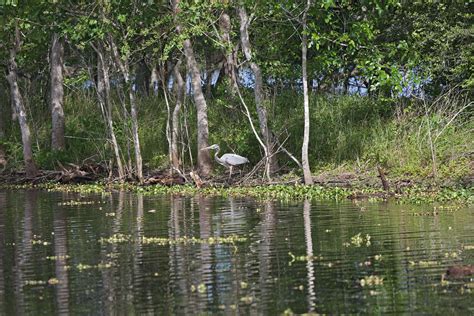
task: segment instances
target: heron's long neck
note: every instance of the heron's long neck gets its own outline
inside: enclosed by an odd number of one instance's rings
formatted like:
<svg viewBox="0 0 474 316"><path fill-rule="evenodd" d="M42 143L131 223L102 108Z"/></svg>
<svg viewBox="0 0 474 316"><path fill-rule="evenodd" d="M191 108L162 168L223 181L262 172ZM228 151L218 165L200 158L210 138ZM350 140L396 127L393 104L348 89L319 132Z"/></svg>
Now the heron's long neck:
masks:
<svg viewBox="0 0 474 316"><path fill-rule="evenodd" d="M218 157L218 154L220 150L220 148L218 148L217 150L216 148L215 154L214 156L216 161L220 164L223 164L222 160Z"/></svg>

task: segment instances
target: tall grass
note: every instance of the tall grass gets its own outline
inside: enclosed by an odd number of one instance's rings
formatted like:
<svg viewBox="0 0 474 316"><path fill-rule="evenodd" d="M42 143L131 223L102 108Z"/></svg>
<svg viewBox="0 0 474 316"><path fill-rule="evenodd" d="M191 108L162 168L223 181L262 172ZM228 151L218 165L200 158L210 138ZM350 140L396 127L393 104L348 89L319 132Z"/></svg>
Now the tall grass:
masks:
<svg viewBox="0 0 474 316"><path fill-rule="evenodd" d="M384 166L396 177L423 177L459 180L472 172L472 158L474 147L472 132L474 128L472 102L451 93L431 102L412 100L404 103L357 96L324 96L312 95L310 99L311 123L310 146L310 162L314 173L342 166L349 171L373 170L376 165ZM105 125L94 95L82 91L68 93L65 103L67 148L64 153L50 152L50 125L49 113L41 107L31 112L35 139L35 156L41 168L49 169L57 167L58 163L81 163L85 160L108 161L112 156ZM210 143L219 143L224 152L235 152L248 157L253 165L262 158L262 153L238 101L224 95L217 96L208 103ZM141 147L145 166L149 169L166 167L168 162L168 145L166 137L167 110L163 97L139 97L139 119ZM272 131L277 135L285 148L299 158L303 133L303 104L301 95L293 92L283 92L268 101L266 105ZM185 163L189 166L192 157L196 157L196 119L194 107L188 99L185 110L189 137L182 137L180 145L183 149ZM124 157L128 158L128 149L131 143L127 137L130 126L128 117L119 103L115 101L114 116L114 127ZM12 164L21 167L21 140L17 126L10 127L7 147ZM284 154L280 153L279 158L283 171L297 168L296 164ZM251 90L245 96L255 121L258 125ZM181 116L180 127L184 136L184 115Z"/></svg>
<svg viewBox="0 0 474 316"><path fill-rule="evenodd" d="M473 135L474 123L472 119L474 112L473 102L452 93L448 93L431 102L419 101L404 110L402 115L389 121L386 125L377 128L372 142L366 144L364 149L366 161L370 161L382 163L396 175L402 176L428 178L435 180L440 179L460 180L467 176L473 175L474 139Z"/></svg>

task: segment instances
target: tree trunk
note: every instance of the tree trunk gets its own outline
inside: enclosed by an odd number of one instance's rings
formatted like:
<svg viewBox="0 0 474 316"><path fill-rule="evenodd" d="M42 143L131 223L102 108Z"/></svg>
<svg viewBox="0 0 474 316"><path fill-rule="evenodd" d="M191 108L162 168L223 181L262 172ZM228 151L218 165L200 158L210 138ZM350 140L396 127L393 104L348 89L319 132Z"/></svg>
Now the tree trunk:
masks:
<svg viewBox="0 0 474 316"><path fill-rule="evenodd" d="M268 127L267 112L264 103L263 79L260 67L252 59L252 54L248 30L249 21L246 10L243 6L240 6L238 10L240 19L240 33L242 49L246 59L249 64L251 69L255 76L254 93L256 108L259 120L260 130L266 147L267 155L266 171L269 176L277 170L278 170L278 163L277 158L274 154L272 138L271 132Z"/></svg>
<svg viewBox="0 0 474 316"><path fill-rule="evenodd" d="M135 174L139 182L139 183L143 183L143 173L142 160L139 137L138 130L138 119L137 106L134 92L132 89L132 84L130 78L130 74L128 60L126 57L122 62L122 59L118 52L118 50L112 37L109 34L109 42L112 48L113 53L115 58L115 61L119 67L125 80L125 84L129 94L130 109L132 128L132 137L134 146L135 162Z"/></svg>
<svg viewBox="0 0 474 316"><path fill-rule="evenodd" d="M38 174L38 170L33 158L31 138L30 128L29 128L26 111L21 94L18 84L18 80L16 58L17 53L20 48L20 32L17 25L15 31L15 38L14 47L10 49L10 55L8 63L8 73L6 77L10 87L11 100L14 106L15 111L18 117L22 137L23 151L23 156L25 164L25 170L27 177L33 178Z"/></svg>
<svg viewBox="0 0 474 316"><path fill-rule="evenodd" d="M64 99L63 82L63 58L64 52L63 43L58 34L53 34L50 56L50 67L51 85L50 96L52 119L52 150L65 150L65 124L63 106Z"/></svg>
<svg viewBox="0 0 474 316"><path fill-rule="evenodd" d="M176 102L175 107L172 114L172 122L171 145L171 149L172 163L174 168L180 169L181 165L181 161L179 157L178 143L179 129L179 113L183 102L185 90L184 85L184 81L181 75L180 70L181 61L178 61L173 70L174 77L176 86Z"/></svg>
<svg viewBox="0 0 474 316"><path fill-rule="evenodd" d="M144 60L141 60L136 67L135 76L135 83L137 94L145 95L149 95L149 90L151 78L151 73L146 64Z"/></svg>
<svg viewBox="0 0 474 316"><path fill-rule="evenodd" d="M212 65L209 61L209 63L207 63L206 75L205 82L205 97L208 101L209 100L212 98L212 78L213 72Z"/></svg>
<svg viewBox="0 0 474 316"><path fill-rule="evenodd" d="M220 17L219 22L221 37L222 41L225 46L224 53L225 53L224 74L227 76L229 81L228 84L229 89L232 96L236 94L237 83L237 79L236 70L237 69L236 62L236 52L232 46L230 34L231 30L231 22L230 17L227 13L223 12Z"/></svg>
<svg viewBox="0 0 474 316"><path fill-rule="evenodd" d="M199 68L194 56L193 48L189 39L185 39L183 44L188 68L191 73L193 96L197 112L197 145L198 147L197 160L199 172L202 176L208 176L210 173L212 168L210 155L209 151L201 150L209 145L208 140L209 134L208 127L207 104L202 91L201 82L201 78Z"/></svg>
<svg viewBox="0 0 474 316"><path fill-rule="evenodd" d="M207 104L203 94L201 83L201 75L194 53L191 40L188 38L183 40L183 48L187 63L188 70L191 74L192 87L193 91L193 96L197 112L197 160L199 173L203 176L209 176L212 167L210 154L208 150L202 150L203 148L208 147L208 140L209 134L208 127ZM179 10L179 4L180 0L172 0L173 11L176 19L176 16ZM176 21L176 29L178 33L181 33L181 25Z"/></svg>
<svg viewBox="0 0 474 316"><path fill-rule="evenodd" d="M149 90L152 91L152 92L154 96L158 96L159 86L159 77L157 67L158 66L154 65L151 71L150 80L150 85Z"/></svg>
<svg viewBox="0 0 474 316"><path fill-rule="evenodd" d="M5 124L4 120L5 114L5 110L3 102L4 98L3 97L3 92L4 91L0 92L0 163L1 167L0 172L4 169L7 163L5 152L5 150L3 146L3 142L5 141Z"/></svg>
<svg viewBox="0 0 474 316"><path fill-rule="evenodd" d="M135 98L134 93L129 85L129 94L131 110L133 140L134 144L135 161L136 169L136 175L140 183L144 182L143 181L143 168L141 152L139 139L138 128L138 118L137 107Z"/></svg>
<svg viewBox="0 0 474 316"><path fill-rule="evenodd" d="M111 141L118 170L120 181L123 181L125 174L123 166L118 143L116 137L113 125L112 107L112 103L110 97L110 86L109 69L106 61L104 55L103 51L101 47L97 48L98 60L97 68L98 75L97 90L99 97L99 101L104 114L105 119L107 123L108 130Z"/></svg>
<svg viewBox="0 0 474 316"><path fill-rule="evenodd" d="M307 73L307 25L306 21L307 17L307 12L311 4L309 0L308 0L307 5L303 14L303 21L302 44L302 66L304 106L304 133L302 149L302 160L304 179L305 184L309 185L313 184L313 180L311 174L308 156L309 136L310 129L309 106L308 82Z"/></svg>
<svg viewBox="0 0 474 316"><path fill-rule="evenodd" d="M163 88L163 94L165 101L166 108L167 112L166 123L165 133L168 144L168 154L170 169L169 171L171 176L173 172L172 148L171 117L171 111L168 96L168 89L165 84L166 80L162 80ZM161 68L161 77L164 78L166 77L165 72L165 68L163 64L163 67L159 67Z"/></svg>

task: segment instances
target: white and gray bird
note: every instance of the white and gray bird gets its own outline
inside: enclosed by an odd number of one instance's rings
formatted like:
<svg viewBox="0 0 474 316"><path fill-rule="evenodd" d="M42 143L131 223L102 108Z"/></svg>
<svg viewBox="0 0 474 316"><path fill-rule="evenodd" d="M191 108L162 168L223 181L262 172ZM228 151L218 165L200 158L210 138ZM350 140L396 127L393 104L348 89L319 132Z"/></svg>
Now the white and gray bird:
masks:
<svg viewBox="0 0 474 316"><path fill-rule="evenodd" d="M234 166L238 166L249 162L249 160L245 157L235 154L233 154L227 153L218 158L218 154L220 149L219 145L215 144L208 147L201 149L204 150L208 150L212 149L216 150L215 153L215 159L217 162L225 167L230 169L229 178L230 180L232 173L232 169Z"/></svg>

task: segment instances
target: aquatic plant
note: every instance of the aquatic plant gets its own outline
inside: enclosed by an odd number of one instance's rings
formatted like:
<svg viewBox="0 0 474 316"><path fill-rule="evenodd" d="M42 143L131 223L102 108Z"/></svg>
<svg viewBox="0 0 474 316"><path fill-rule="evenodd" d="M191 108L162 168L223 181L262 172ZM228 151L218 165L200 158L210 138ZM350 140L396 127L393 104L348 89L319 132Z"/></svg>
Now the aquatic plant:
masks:
<svg viewBox="0 0 474 316"><path fill-rule="evenodd" d="M352 236L350 242L345 242L343 245L346 247L350 247L351 245L356 247L360 247L364 245L368 247L371 245L371 236L368 234L365 235L367 236L362 236L361 232L356 235Z"/></svg>
<svg viewBox="0 0 474 316"><path fill-rule="evenodd" d="M45 183L36 185L0 185L0 189L41 189L49 191L68 192L87 194L95 193L107 195L115 191L123 191L139 193L145 195L164 195L162 194L215 196L230 197L250 197L261 200L273 200L288 201L309 199L318 200L344 201L350 198L363 198L371 202L379 202L390 198L401 204L436 204L436 211L454 211L464 205L474 204L474 188L429 188L421 186L415 186L404 189L403 194L388 195L383 191L371 188L345 188L339 187L309 186L298 184L291 185L283 184L248 186L222 187L214 186L199 188L192 185L166 186L161 185L139 186L135 184L127 183L121 184L117 183L109 184L104 183L84 184L70 184ZM63 202L64 205L76 205L87 204L88 201L73 201Z"/></svg>
<svg viewBox="0 0 474 316"><path fill-rule="evenodd" d="M221 244L234 245L237 243L247 242L247 238L242 236L234 235L230 235L225 237L211 237L204 239L193 237L184 236L177 238L153 237L148 237L144 236L137 239L140 243L145 245L149 244L161 246L175 245L179 244L182 245L186 245L205 244L210 245ZM118 233L106 238L100 238L99 242L103 244L115 244L128 243L134 241L133 236L124 234Z"/></svg>

